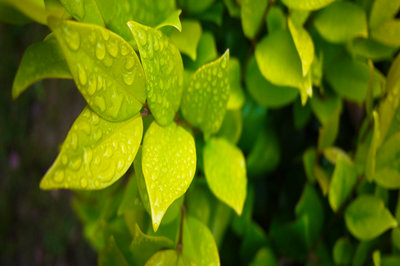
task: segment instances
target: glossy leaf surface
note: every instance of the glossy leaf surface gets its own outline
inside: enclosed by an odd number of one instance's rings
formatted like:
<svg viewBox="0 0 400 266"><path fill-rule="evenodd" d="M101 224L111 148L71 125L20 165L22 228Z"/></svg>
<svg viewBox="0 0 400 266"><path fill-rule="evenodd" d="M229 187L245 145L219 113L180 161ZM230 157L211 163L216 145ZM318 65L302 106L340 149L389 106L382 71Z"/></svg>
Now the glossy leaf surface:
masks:
<svg viewBox="0 0 400 266"><path fill-rule="evenodd" d="M245 159L241 151L224 139L212 138L206 143L203 152L203 157L205 174L207 182L211 190L217 198L224 202L229 206L233 208L239 216L242 212L244 203L246 196L246 189L247 183Z"/></svg>
<svg viewBox="0 0 400 266"><path fill-rule="evenodd" d="M156 232L166 211L172 203L186 192L193 179L196 167L196 152L194 140L191 134L181 127L173 123L166 127L160 127L156 122L152 122L144 137L142 156L142 169L149 197L154 231Z"/></svg>
<svg viewBox="0 0 400 266"><path fill-rule="evenodd" d="M17 98L22 93L32 84L40 80L48 78L53 78L72 79L72 77L66 62L57 42L54 38L48 38L46 40L33 44L27 48L23 56L15 78L12 89L12 94L13 98Z"/></svg>
<svg viewBox="0 0 400 266"><path fill-rule="evenodd" d="M83 96L94 111L104 118L111 121L120 121L128 119L138 113L144 103L146 98L145 91L145 77L137 55L130 45L120 37L114 33L102 27L90 24L79 23L72 21L64 21L53 18L49 20L49 26L53 31L57 40L61 47L77 86Z"/></svg>
<svg viewBox="0 0 400 266"><path fill-rule="evenodd" d="M141 59L146 77L146 84L147 102L152 113L157 122L161 125L167 125L172 122L181 100L183 88L183 65L181 57L177 47L160 31L131 21L128 24L133 34L138 45Z"/></svg>
<svg viewBox="0 0 400 266"><path fill-rule="evenodd" d="M104 26L104 22L96 1L97 0L81 0L77 1L73 0L60 0L61 3L72 16L79 21L82 22L97 24L97 25Z"/></svg>
<svg viewBox="0 0 400 266"><path fill-rule="evenodd" d="M125 173L132 163L135 157L141 141L143 132L142 123L142 118L137 116L122 122L110 122L103 119L86 107L75 121L64 142L57 158L42 180L40 186L43 189L50 189L65 188L91 190L104 188L110 185L116 181Z"/></svg>
<svg viewBox="0 0 400 266"><path fill-rule="evenodd" d="M194 73L189 82L183 94L181 108L184 118L192 125L201 129L206 134L212 134L218 131L222 123L226 110L230 89L228 75L229 50L227 50L220 58L210 63L203 66Z"/></svg>

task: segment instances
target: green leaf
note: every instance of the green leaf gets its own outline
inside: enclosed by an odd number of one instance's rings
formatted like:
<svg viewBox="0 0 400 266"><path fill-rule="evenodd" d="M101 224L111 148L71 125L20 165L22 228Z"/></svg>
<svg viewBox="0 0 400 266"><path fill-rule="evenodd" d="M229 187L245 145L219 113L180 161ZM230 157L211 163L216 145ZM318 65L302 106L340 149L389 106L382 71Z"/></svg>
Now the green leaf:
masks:
<svg viewBox="0 0 400 266"><path fill-rule="evenodd" d="M318 145L318 149L321 151L330 146L333 145L336 138L339 130L340 120L340 109L337 109L329 118L326 123L319 130Z"/></svg>
<svg viewBox="0 0 400 266"><path fill-rule="evenodd" d="M107 120L114 121L120 121L128 119L138 113L144 103L146 98L145 91L145 77L137 55L130 45L120 37L114 33L102 27L96 25L80 23L72 21L64 21L51 17L48 24L54 33L67 61L70 70L79 90L88 103L91 109Z"/></svg>
<svg viewBox="0 0 400 266"><path fill-rule="evenodd" d="M213 3L216 0L206 0L202 1L192 0L180 0L181 5L187 9L188 9L189 12L194 13L200 13L204 11L210 7Z"/></svg>
<svg viewBox="0 0 400 266"><path fill-rule="evenodd" d="M220 137L224 138L234 144L236 144L238 141L240 137L242 130L242 113L240 109L236 110L228 110L225 115L223 122L220 129L217 134L218 137Z"/></svg>
<svg viewBox="0 0 400 266"><path fill-rule="evenodd" d="M378 26L385 21L391 19L396 15L400 8L400 1L398 0L375 0L372 5L369 18L369 24L371 28L374 28Z"/></svg>
<svg viewBox="0 0 400 266"><path fill-rule="evenodd" d="M233 57L234 58L230 58L228 67L228 71L230 86L231 90L230 91L229 99L227 105L227 109L230 110L236 110L240 109L243 105L245 100L245 96L241 84L241 70L240 63L238 59Z"/></svg>
<svg viewBox="0 0 400 266"><path fill-rule="evenodd" d="M202 34L202 30L201 25L199 21L193 20L182 20L182 32L171 32L170 37L172 41L181 52L187 55L194 61L196 60L197 56L197 50L200 38Z"/></svg>
<svg viewBox="0 0 400 266"><path fill-rule="evenodd" d="M98 260L98 266L116 265L127 266L129 265L124 256L120 250L113 236L111 236L103 250L100 252Z"/></svg>
<svg viewBox="0 0 400 266"><path fill-rule="evenodd" d="M295 0L282 0L283 3L288 7L292 9L309 10L314 10L322 8L328 5L334 1L335 0L305 0L301 1Z"/></svg>
<svg viewBox="0 0 400 266"><path fill-rule="evenodd" d="M352 161L350 155L340 148L338 147L332 146L323 150L323 153L326 159L331 163L336 165L339 158L349 163L350 164L352 164Z"/></svg>
<svg viewBox="0 0 400 266"><path fill-rule="evenodd" d="M308 148L303 154L302 161L303 159L303 165L306 175L307 179L311 184L314 183L315 183L316 179L314 172L314 168L316 160L316 149L314 148Z"/></svg>
<svg viewBox="0 0 400 266"><path fill-rule="evenodd" d="M131 250L134 262L137 265L143 265L152 255L158 251L163 249L174 248L174 242L167 237L157 236L152 236L144 234L136 223L135 230L133 236L133 240L130 246L130 250Z"/></svg>
<svg viewBox="0 0 400 266"><path fill-rule="evenodd" d="M325 196L328 194L330 183L330 177L326 170L317 164L314 164L314 168L313 171L316 179L319 185L324 196Z"/></svg>
<svg viewBox="0 0 400 266"><path fill-rule="evenodd" d="M331 93L327 92L321 97L320 95L313 95L315 96L310 99L310 105L313 112L321 124L324 125L328 122L331 116L338 110L342 110L342 102L340 98L335 93Z"/></svg>
<svg viewBox="0 0 400 266"><path fill-rule="evenodd" d="M397 50L396 48L388 46L385 45L372 39L357 39L353 40L348 47L351 53L370 59L374 60L372 61L390 60L393 56Z"/></svg>
<svg viewBox="0 0 400 266"><path fill-rule="evenodd" d="M143 132L142 123L142 119L139 115L122 122L110 122L103 119L86 107L75 121L70 130L62 146L59 155L51 167L44 176L40 184L41 189L54 189L63 188L92 190L105 188L119 179L128 169L132 163L135 157L141 141Z"/></svg>
<svg viewBox="0 0 400 266"><path fill-rule="evenodd" d="M338 1L333 3L324 9L317 13L316 17L314 19L314 25L322 37L328 41L334 43L343 43L356 37L368 37L366 12L355 3L344 1Z"/></svg>
<svg viewBox="0 0 400 266"><path fill-rule="evenodd" d="M331 181L329 189L329 203L332 208L336 213L339 209L349 196L351 192L357 181L357 174L353 163L340 156L338 156L334 172Z"/></svg>
<svg viewBox="0 0 400 266"><path fill-rule="evenodd" d="M105 0L96 0L99 8L103 16L106 26L132 44L134 43L133 37L127 25L127 21L134 21L148 26L155 27L163 22L173 14L175 7L175 0L165 0L161 1L157 0L120 0L117 5L114 1Z"/></svg>
<svg viewBox="0 0 400 266"><path fill-rule="evenodd" d="M211 32L205 31L203 31L197 47L197 55L196 62L188 61L190 62L185 63L185 68L187 67L192 69L195 70L201 66L217 58L218 54L216 46L216 42L214 36Z"/></svg>
<svg viewBox="0 0 400 266"><path fill-rule="evenodd" d="M133 34L138 46L146 78L146 84L147 102L152 113L157 122L163 126L170 124L175 116L176 111L178 110L182 95L183 87L183 65L181 56L176 46L164 35L158 30L131 21L127 23Z"/></svg>
<svg viewBox="0 0 400 266"><path fill-rule="evenodd" d="M184 221L183 232L183 255L189 258L198 265L220 265L218 250L213 236L209 229L202 223L195 218L191 217L187 217Z"/></svg>
<svg viewBox="0 0 400 266"><path fill-rule="evenodd" d="M273 84L263 77L257 65L257 62L253 56L249 61L246 71L245 76L245 80L248 91L254 100L260 105L265 107L274 108L278 108L286 105L292 102L297 98L298 94L298 90L291 87L277 86Z"/></svg>
<svg viewBox="0 0 400 266"><path fill-rule="evenodd" d="M142 162L142 168L150 201L151 213L154 231L157 231L163 217L168 208L173 202L184 194L191 183L195 173L196 167L196 152L194 140L191 134L181 127L173 123L166 127L161 127L153 121L146 133L143 141Z"/></svg>
<svg viewBox="0 0 400 266"><path fill-rule="evenodd" d="M143 205L141 201L139 194L138 196L137 180L136 182L137 177L133 175L131 176L130 176L125 188L125 189L121 203L119 206L118 211L118 215L122 215L128 211L136 209L143 209ZM135 159L136 162L136 160L139 154L140 149Z"/></svg>
<svg viewBox="0 0 400 266"><path fill-rule="evenodd" d="M400 131L389 138L380 148L376 153L376 165L374 174L373 178L377 184L386 188L391 189L395 189L400 188Z"/></svg>
<svg viewBox="0 0 400 266"><path fill-rule="evenodd" d="M365 173L367 180L372 181L373 179L375 174L376 156L377 149L379 148L381 142L381 138L379 128L380 128L379 123L379 116L377 112L373 110L374 127L373 134L366 160Z"/></svg>
<svg viewBox="0 0 400 266"><path fill-rule="evenodd" d="M263 22L264 14L268 4L268 0L241 0L241 20L243 31L246 37L253 39L259 30L260 26Z"/></svg>
<svg viewBox="0 0 400 266"><path fill-rule="evenodd" d="M104 26L104 22L96 1L97 0L74 1L76 0L59 0L64 7L65 7L69 14L70 14L77 20L81 22L91 23L96 24L102 26Z"/></svg>
<svg viewBox="0 0 400 266"><path fill-rule="evenodd" d="M398 37L400 34L400 19L390 19L392 20L388 20L381 24L376 28L371 31L371 37L376 40L386 45L396 47L400 46L400 41Z"/></svg>
<svg viewBox="0 0 400 266"><path fill-rule="evenodd" d="M53 38L48 38L43 41L30 45L25 51L13 83L12 91L12 95L14 99L22 93L32 84L40 80L48 78L54 78L73 79L61 51L55 39Z"/></svg>
<svg viewBox="0 0 400 266"><path fill-rule="evenodd" d="M391 214L388 209L386 209L382 200L374 196L368 195L361 195L354 200L347 208L345 212L345 220L347 227L352 234L356 237L361 240L366 240L374 238L378 236L388 229L396 227L398 224L397 222Z"/></svg>
<svg viewBox="0 0 400 266"><path fill-rule="evenodd" d="M26 24L32 22L32 20L24 14L21 12L15 7L2 1L0 1L0 21L3 22L11 24L21 25Z"/></svg>
<svg viewBox="0 0 400 266"><path fill-rule="evenodd" d="M163 250L156 253L147 261L145 265L148 266L152 266L156 265L160 266L179 265L185 265L181 263L179 263L181 258L177 256L179 255L175 249L170 249L166 250Z"/></svg>
<svg viewBox="0 0 400 266"><path fill-rule="evenodd" d="M352 259L354 252L354 247L348 238L343 237L338 239L335 243L333 250L333 257L335 265L350 265L352 261Z"/></svg>
<svg viewBox="0 0 400 266"><path fill-rule="evenodd" d="M274 254L270 248L269 248L264 247L257 251L257 252L255 256L250 264L252 266L259 266L266 265L273 266L278 265L278 262Z"/></svg>
<svg viewBox="0 0 400 266"><path fill-rule="evenodd" d="M188 85L183 94L181 108L182 113L185 119L192 125L199 128L207 135L218 132L223 120L226 110L230 89L228 75L229 50L227 50L220 58L210 63L203 66L194 73L190 80Z"/></svg>
<svg viewBox="0 0 400 266"><path fill-rule="evenodd" d="M211 190L217 198L224 202L229 206L234 209L237 214L241 215L246 195L246 188L247 184L245 158L240 150L224 139L211 138L206 144L203 150L203 155L204 167L206 179Z"/></svg>
<svg viewBox="0 0 400 266"><path fill-rule="evenodd" d="M170 26L176 28L180 33L182 30L182 25L180 19L180 14L182 13L182 9L178 9L173 12L163 21L159 24L158 24L156 28L159 29L164 28L162 27Z"/></svg>
<svg viewBox="0 0 400 266"><path fill-rule="evenodd" d="M302 73L302 68L300 59L295 46L288 30L283 31L275 31L263 38L256 46L255 55L258 65L263 76L273 84L279 86L286 86L298 88L301 94L302 103L305 104L307 97L312 97L312 89L310 76L304 77Z"/></svg>
<svg viewBox="0 0 400 266"><path fill-rule="evenodd" d="M281 7L276 5L272 5L269 10L267 14L266 21L266 25L269 33L271 33L275 31L285 30L287 26L286 25L286 16L283 11Z"/></svg>
<svg viewBox="0 0 400 266"><path fill-rule="evenodd" d="M305 30L301 24L299 24L290 17L289 16L288 23L289 29L297 51L299 55L302 65L302 70L303 76L306 76L310 69L312 63L314 59L314 45L312 40L310 36L306 30Z"/></svg>
<svg viewBox="0 0 400 266"><path fill-rule="evenodd" d="M142 169L142 148L139 148L137 155L134 162L134 166L137 188L142 203L147 212L151 215L151 210L149 198L145 180Z"/></svg>
<svg viewBox="0 0 400 266"><path fill-rule="evenodd" d="M353 101L360 102L364 101L367 95L367 91L369 84L370 71L368 65L365 61L358 60L345 56L346 57L337 58L326 66L325 75L327 81L338 95L342 97ZM384 82L384 77L375 69L373 81L374 81L373 92L375 96L380 94L382 85Z"/></svg>

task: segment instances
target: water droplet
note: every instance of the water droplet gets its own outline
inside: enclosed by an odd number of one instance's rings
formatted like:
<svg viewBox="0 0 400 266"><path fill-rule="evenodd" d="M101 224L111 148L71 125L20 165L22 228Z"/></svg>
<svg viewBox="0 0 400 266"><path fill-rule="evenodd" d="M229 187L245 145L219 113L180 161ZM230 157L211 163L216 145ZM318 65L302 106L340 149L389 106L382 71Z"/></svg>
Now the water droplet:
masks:
<svg viewBox="0 0 400 266"><path fill-rule="evenodd" d="M62 155L61 160L62 164L65 165L68 163L68 157L66 155Z"/></svg>
<svg viewBox="0 0 400 266"><path fill-rule="evenodd" d="M107 41L109 40L110 36L109 31L107 30L102 30L101 32L104 40Z"/></svg>
<svg viewBox="0 0 400 266"><path fill-rule="evenodd" d="M74 51L78 50L80 46L80 38L79 33L75 31L70 29L66 26L64 28L64 32L63 36L69 48Z"/></svg>
<svg viewBox="0 0 400 266"><path fill-rule="evenodd" d="M125 162L123 160L119 160L118 162L117 169L120 170L125 166Z"/></svg>
<svg viewBox="0 0 400 266"><path fill-rule="evenodd" d="M62 170L57 170L54 175L54 181L58 182L62 182L64 179L64 171Z"/></svg>
<svg viewBox="0 0 400 266"><path fill-rule="evenodd" d="M83 86L86 85L87 81L87 77L86 72L84 68L81 64L78 64L77 69L78 67L78 77L79 81Z"/></svg>
<svg viewBox="0 0 400 266"><path fill-rule="evenodd" d="M72 162L71 167L73 170L78 170L80 168L82 160L79 158L76 159L76 160Z"/></svg>
<svg viewBox="0 0 400 266"><path fill-rule="evenodd" d="M78 144L78 137L76 133L74 131L71 135L70 145L72 149L76 149Z"/></svg>
<svg viewBox="0 0 400 266"><path fill-rule="evenodd" d="M227 66L227 62L228 60L226 56L224 56L221 61L221 66L224 70Z"/></svg>
<svg viewBox="0 0 400 266"><path fill-rule="evenodd" d="M84 161L84 164L88 165L91 162L93 153L91 149L84 149L84 153L83 157Z"/></svg>
<svg viewBox="0 0 400 266"><path fill-rule="evenodd" d="M95 113L93 112L91 117L92 123L93 125L97 125L100 121L99 116Z"/></svg>
<svg viewBox="0 0 400 266"><path fill-rule="evenodd" d="M111 162L109 166L103 171L100 171L99 173L99 177L102 181L107 182L111 181L115 174L115 163L113 162Z"/></svg>
<svg viewBox="0 0 400 266"><path fill-rule="evenodd" d="M94 98L94 104L99 108L101 112L104 112L106 108L106 106L104 98L102 97L97 96L97 97Z"/></svg>
<svg viewBox="0 0 400 266"><path fill-rule="evenodd" d="M126 85L128 85L128 86L133 84L134 78L134 74L133 76L132 72L128 72L128 73L123 74L123 79Z"/></svg>
<svg viewBox="0 0 400 266"><path fill-rule="evenodd" d="M111 67L113 63L113 59L110 57L106 57L103 61L104 65L107 67Z"/></svg>
<svg viewBox="0 0 400 266"><path fill-rule="evenodd" d="M128 56L126 57L125 68L128 70L130 70L133 66L135 62L133 57L132 56Z"/></svg>
<svg viewBox="0 0 400 266"><path fill-rule="evenodd" d="M86 188L88 184L88 183L87 179L83 178L82 180L81 178L81 184L82 188Z"/></svg>
<svg viewBox="0 0 400 266"><path fill-rule="evenodd" d="M96 78L93 74L89 79L88 87L87 91L90 96L91 96L95 93L97 88L97 84L95 83L97 83Z"/></svg>
<svg viewBox="0 0 400 266"><path fill-rule="evenodd" d="M137 36L141 45L143 46L146 45L147 41L146 34L145 32L138 28L137 27L136 32Z"/></svg>
<svg viewBox="0 0 400 266"><path fill-rule="evenodd" d="M113 152L111 147L110 146L106 146L108 147L105 149L104 155L103 153L104 157L111 157L111 156Z"/></svg>
<svg viewBox="0 0 400 266"><path fill-rule="evenodd" d="M94 45L96 41L96 34L92 31L89 36L89 40L92 45Z"/></svg>
<svg viewBox="0 0 400 266"><path fill-rule="evenodd" d="M101 75L98 75L97 77L98 81L97 79L98 90L102 89L103 85L103 79Z"/></svg>
<svg viewBox="0 0 400 266"><path fill-rule="evenodd" d="M114 57L117 57L118 53L118 46L116 42L113 39L108 42L107 43L107 50L110 55Z"/></svg>
<svg viewBox="0 0 400 266"><path fill-rule="evenodd" d="M99 60L103 60L105 56L106 51L105 48L104 43L100 42L98 42L96 46L95 55L96 53L96 58Z"/></svg>
<svg viewBox="0 0 400 266"><path fill-rule="evenodd" d="M124 44L122 44L121 47L121 54L122 56L126 56L129 52L129 51L128 47Z"/></svg>

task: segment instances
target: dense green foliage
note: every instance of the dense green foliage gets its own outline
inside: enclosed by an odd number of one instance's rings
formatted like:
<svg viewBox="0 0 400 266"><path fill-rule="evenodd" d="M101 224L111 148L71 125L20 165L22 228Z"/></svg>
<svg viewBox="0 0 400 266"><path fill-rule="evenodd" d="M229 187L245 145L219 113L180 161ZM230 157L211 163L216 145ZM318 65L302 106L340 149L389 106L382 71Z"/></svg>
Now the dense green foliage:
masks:
<svg viewBox="0 0 400 266"><path fill-rule="evenodd" d="M317 0L177 0L158 1L154 0L0 0L0 18L3 22L22 24L32 21L47 25L51 32L41 42L32 44L25 52L12 87L12 95L15 99L34 83L47 78L73 79L87 105L71 127L55 161L39 184L42 189L71 189L76 193L72 206L83 224L85 237L99 254L98 265L202 265L237 264L268 265L285 264L362 265L369 262L378 265L400 265L400 167L400 54L400 37L399 0L357 0L351 1Z"/></svg>

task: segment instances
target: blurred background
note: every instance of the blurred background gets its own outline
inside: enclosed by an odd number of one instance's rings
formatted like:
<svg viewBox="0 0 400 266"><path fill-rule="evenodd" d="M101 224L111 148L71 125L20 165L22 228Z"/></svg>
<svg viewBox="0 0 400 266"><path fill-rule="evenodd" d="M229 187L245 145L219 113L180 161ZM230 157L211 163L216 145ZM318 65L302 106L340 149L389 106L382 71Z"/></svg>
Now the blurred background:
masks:
<svg viewBox="0 0 400 266"><path fill-rule="evenodd" d="M48 33L48 29L36 23L20 26L11 25L0 22L0 178L0 265L96 265L96 255L83 237L82 228L71 208L71 192L66 190L50 191L43 191L39 189L40 180L55 159L58 152L57 148L61 144L73 122L86 104L71 80L47 80L37 83L14 101L11 97L11 89L13 80L24 51L30 44L42 40Z"/></svg>

